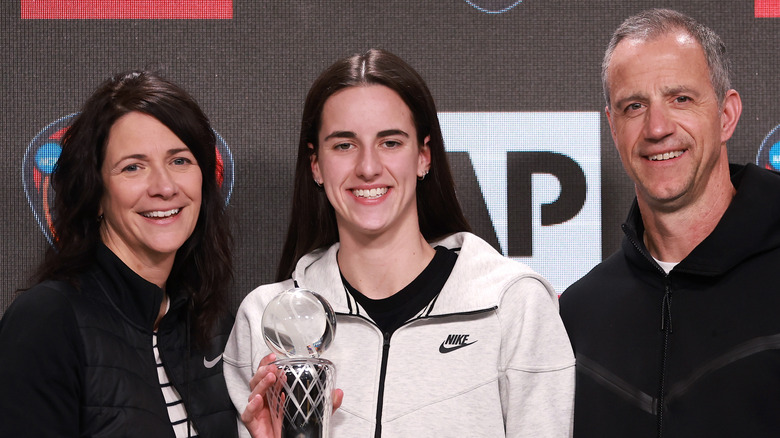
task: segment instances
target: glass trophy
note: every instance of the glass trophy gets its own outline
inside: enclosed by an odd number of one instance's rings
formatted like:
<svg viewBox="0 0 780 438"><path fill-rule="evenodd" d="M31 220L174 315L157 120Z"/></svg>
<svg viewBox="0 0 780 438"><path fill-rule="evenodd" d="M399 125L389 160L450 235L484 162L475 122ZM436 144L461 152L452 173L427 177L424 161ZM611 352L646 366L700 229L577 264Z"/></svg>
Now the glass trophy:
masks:
<svg viewBox="0 0 780 438"><path fill-rule="evenodd" d="M274 429L281 438L327 438L330 434L330 419L333 408L332 396L335 378L335 365L319 356L329 347L335 335L336 323L335 315L329 303L319 294L300 288L293 288L278 294L265 308L262 319L262 330L266 344L280 358L273 363L279 370L275 384L266 393L266 399L269 405Z"/></svg>

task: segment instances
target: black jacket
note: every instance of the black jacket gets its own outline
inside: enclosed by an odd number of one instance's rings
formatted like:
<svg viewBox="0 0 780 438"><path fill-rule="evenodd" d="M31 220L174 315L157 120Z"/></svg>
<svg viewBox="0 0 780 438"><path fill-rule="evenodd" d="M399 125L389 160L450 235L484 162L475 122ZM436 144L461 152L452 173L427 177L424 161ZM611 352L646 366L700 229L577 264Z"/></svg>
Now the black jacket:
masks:
<svg viewBox="0 0 780 438"><path fill-rule="evenodd" d="M0 323L0 437L174 437L159 382L152 347L152 328L162 300L162 290L138 276L102 245L98 251L98 263L80 278L78 290L63 282L46 281L21 294L8 309ZM222 352L232 326L232 318L224 318L215 330L208 349L200 352L189 340L187 315L188 299L170 290L171 306L158 328L158 348L170 380L181 395L190 418L201 437L237 437L236 413L227 393L220 360L213 364Z"/></svg>
<svg viewBox="0 0 780 438"><path fill-rule="evenodd" d="M738 192L713 232L667 275L652 258L643 243L643 225L636 201L623 228L626 234L621 249L564 292L561 298L561 313L577 357L577 380L574 424L576 437L767 437L780 435L780 287L775 277L780 271L780 176L752 165L744 167L732 166L732 181Z"/></svg>

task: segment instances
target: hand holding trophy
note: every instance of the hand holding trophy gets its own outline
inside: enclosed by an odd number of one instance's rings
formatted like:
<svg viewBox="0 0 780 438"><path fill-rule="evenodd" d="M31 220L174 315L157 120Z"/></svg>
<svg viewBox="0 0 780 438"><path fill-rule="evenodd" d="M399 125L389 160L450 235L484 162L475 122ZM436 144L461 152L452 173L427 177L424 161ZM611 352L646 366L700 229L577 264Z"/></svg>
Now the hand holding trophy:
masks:
<svg viewBox="0 0 780 438"><path fill-rule="evenodd" d="M262 330L266 345L281 358L273 363L281 372L281 376L266 392L274 429L281 432L281 438L328 438L330 430L330 419L333 408L332 396L335 378L335 367L331 361L320 358L321 353L329 347L335 335L336 321L332 308L322 296L306 289L294 288L278 294L265 308L262 319Z"/></svg>

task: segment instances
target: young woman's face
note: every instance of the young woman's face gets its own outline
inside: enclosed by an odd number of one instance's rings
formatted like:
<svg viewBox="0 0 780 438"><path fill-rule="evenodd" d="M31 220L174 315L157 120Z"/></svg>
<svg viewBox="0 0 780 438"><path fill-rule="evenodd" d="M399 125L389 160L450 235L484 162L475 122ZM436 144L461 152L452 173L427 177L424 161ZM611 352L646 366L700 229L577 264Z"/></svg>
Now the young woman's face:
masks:
<svg viewBox="0 0 780 438"><path fill-rule="evenodd" d="M103 219L101 226L101 235L105 244L127 264L133 269L136 263L157 263L168 257L175 257L176 252L194 231L198 219L201 202L202 174L195 157L189 149L177 136L158 120L146 114L131 112L118 119L110 130L101 171L105 188L100 208Z"/></svg>
<svg viewBox="0 0 780 438"><path fill-rule="evenodd" d="M419 143L411 111L396 92L382 85L348 87L334 94L324 103L318 137L319 147L317 153L312 155L311 166L314 179L323 186L329 201L334 208L341 238L347 233L355 235L370 235L407 230L419 231L416 202L416 180L426 173L430 165L429 137L425 137L424 144Z"/></svg>

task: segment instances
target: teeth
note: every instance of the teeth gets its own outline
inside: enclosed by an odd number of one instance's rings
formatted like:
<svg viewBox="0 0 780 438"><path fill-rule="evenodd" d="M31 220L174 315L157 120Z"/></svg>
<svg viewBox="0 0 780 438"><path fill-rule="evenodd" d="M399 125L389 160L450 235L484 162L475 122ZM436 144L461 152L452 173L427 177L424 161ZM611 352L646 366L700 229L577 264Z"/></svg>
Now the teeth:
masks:
<svg viewBox="0 0 780 438"><path fill-rule="evenodd" d="M683 153L683 151L672 151L674 152L670 152L649 156L649 160L654 161L662 161L670 159L680 157Z"/></svg>
<svg viewBox="0 0 780 438"><path fill-rule="evenodd" d="M382 188L373 188L368 190L360 189L356 189L352 190L353 194L357 197L363 198L374 199L382 196L387 193L388 189L386 186Z"/></svg>
<svg viewBox="0 0 780 438"><path fill-rule="evenodd" d="M155 211L142 213L143 216L150 218L165 218L170 217L177 214L181 210L177 208L176 209L172 209L167 211Z"/></svg>

